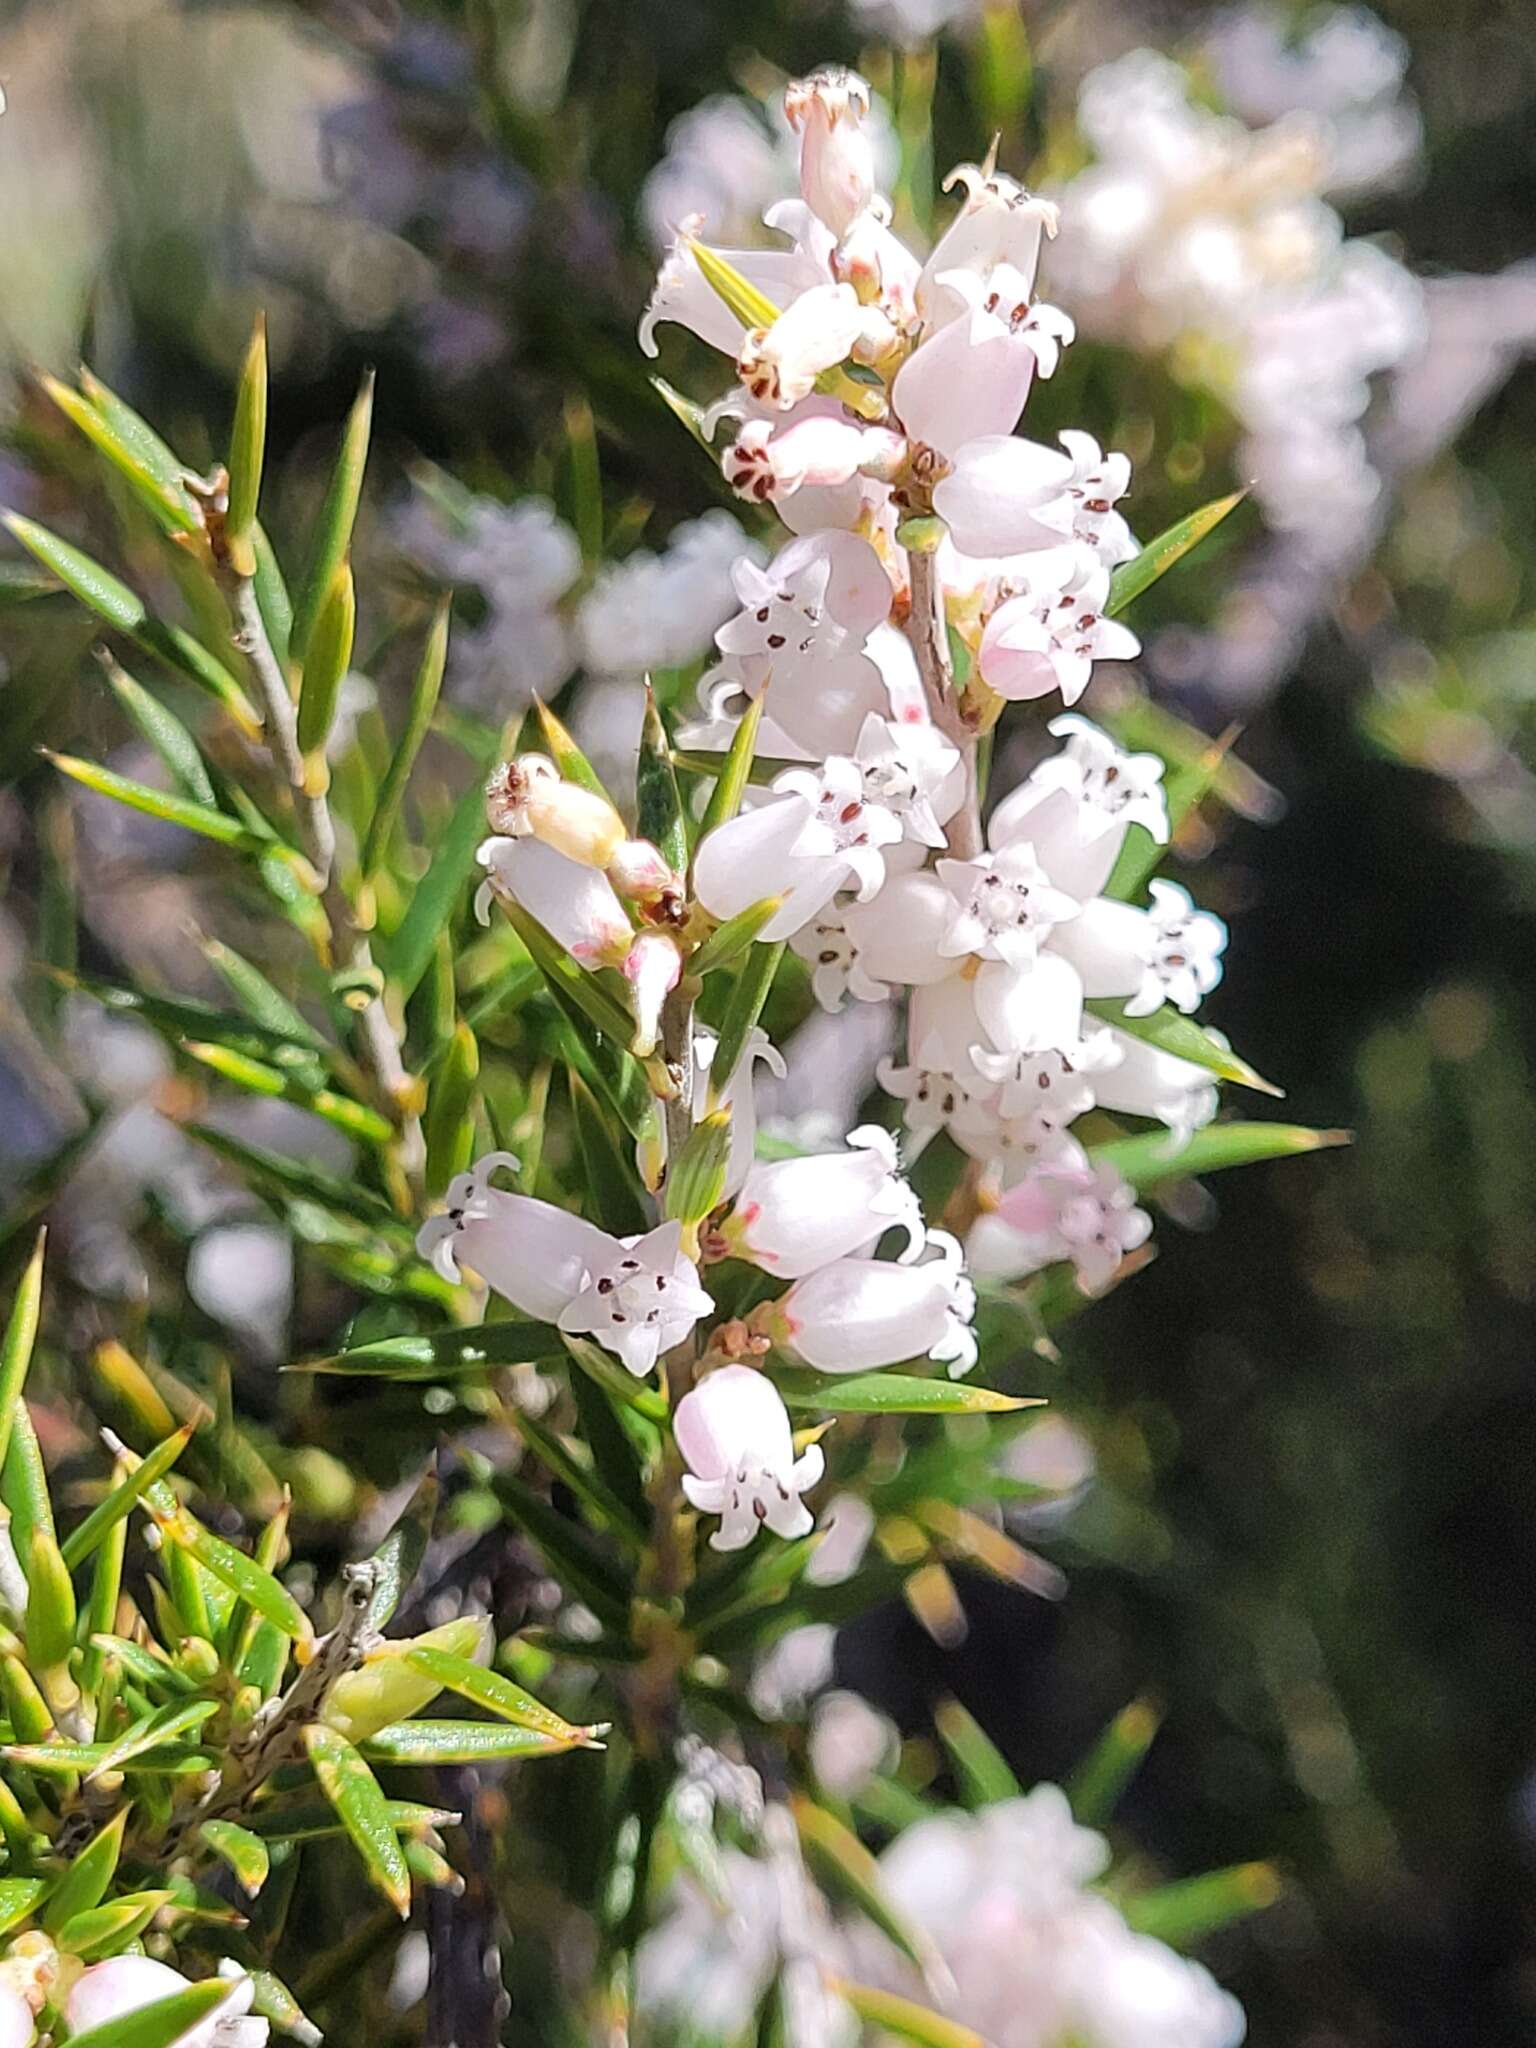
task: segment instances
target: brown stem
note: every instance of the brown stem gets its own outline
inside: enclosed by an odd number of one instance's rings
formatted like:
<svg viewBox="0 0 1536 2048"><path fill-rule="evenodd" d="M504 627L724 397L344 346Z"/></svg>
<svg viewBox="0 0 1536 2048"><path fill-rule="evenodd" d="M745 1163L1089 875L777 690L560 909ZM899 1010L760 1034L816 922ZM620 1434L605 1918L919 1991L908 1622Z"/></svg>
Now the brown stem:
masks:
<svg viewBox="0 0 1536 2048"><path fill-rule="evenodd" d="M984 849L980 813L976 733L963 716L955 690L936 554L925 551L907 553L911 598L906 629L915 657L932 724L960 749L965 777L965 791L961 807L946 827L949 851L955 859L973 859Z"/></svg>

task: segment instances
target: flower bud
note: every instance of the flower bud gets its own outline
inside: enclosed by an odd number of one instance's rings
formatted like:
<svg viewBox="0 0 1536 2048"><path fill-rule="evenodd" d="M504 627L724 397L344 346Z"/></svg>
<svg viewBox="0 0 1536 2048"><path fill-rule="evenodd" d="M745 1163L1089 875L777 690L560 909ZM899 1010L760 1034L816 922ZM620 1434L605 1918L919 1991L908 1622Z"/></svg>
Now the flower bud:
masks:
<svg viewBox="0 0 1536 2048"><path fill-rule="evenodd" d="M643 839L626 839L614 853L606 869L607 879L621 898L645 904L655 904L670 896L679 896L682 888L681 878L669 865L655 846Z"/></svg>
<svg viewBox="0 0 1536 2048"><path fill-rule="evenodd" d="M494 832L518 838L532 837L582 865L605 870L627 837L622 819L607 797L561 777L556 765L544 755L526 754L502 765L494 772L486 791L487 816Z"/></svg>
<svg viewBox="0 0 1536 2048"><path fill-rule="evenodd" d="M814 214L840 237L875 199L873 148L865 123L871 105L866 82L850 70L828 67L788 86L784 103L786 119L801 134L800 179L802 195Z"/></svg>
<svg viewBox="0 0 1536 2048"><path fill-rule="evenodd" d="M812 393L821 374L846 360L865 331L866 316L851 285L817 285L803 294L769 326L748 333L738 357L737 371L744 388L757 403L785 411Z"/></svg>
<svg viewBox="0 0 1536 2048"><path fill-rule="evenodd" d="M824 1455L814 1444L796 1460L788 1411L776 1388L760 1371L732 1364L708 1374L679 1402L674 1419L675 1438L689 1469L681 1481L686 1498L701 1512L721 1516L721 1525L710 1538L710 1548L729 1552L747 1546L763 1524L787 1540L809 1533L813 1519L800 1496L822 1478Z"/></svg>
<svg viewBox="0 0 1536 2048"><path fill-rule="evenodd" d="M666 996L676 987L681 975L681 955L675 941L663 931L644 931L636 936L623 964L622 973L630 985L632 1005L637 1026L630 1050L639 1058L647 1058L654 1052L660 1032L660 1013Z"/></svg>

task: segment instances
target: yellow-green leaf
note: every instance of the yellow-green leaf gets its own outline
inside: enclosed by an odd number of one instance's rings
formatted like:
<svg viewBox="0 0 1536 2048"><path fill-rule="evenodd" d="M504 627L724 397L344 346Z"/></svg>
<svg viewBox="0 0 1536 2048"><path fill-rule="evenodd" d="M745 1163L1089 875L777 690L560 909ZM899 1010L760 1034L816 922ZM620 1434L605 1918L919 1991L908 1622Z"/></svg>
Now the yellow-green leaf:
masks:
<svg viewBox="0 0 1536 2048"><path fill-rule="evenodd" d="M405 1647L402 1660L425 1677L435 1680L440 1689L447 1689L498 1716L502 1720L575 1746L594 1746L594 1728L572 1725L502 1674L421 1642Z"/></svg>
<svg viewBox="0 0 1536 2048"><path fill-rule="evenodd" d="M782 906L785 897L779 894L764 897L722 924L703 941L688 960L687 970L691 975L702 976L735 960L753 941Z"/></svg>
<svg viewBox="0 0 1536 2048"><path fill-rule="evenodd" d="M1104 612L1113 616L1127 606L1215 528L1234 510L1247 494L1244 489L1203 506L1158 536L1130 561L1115 568Z"/></svg>
<svg viewBox="0 0 1536 2048"><path fill-rule="evenodd" d="M551 1756L579 1747L596 1747L601 1724L562 1740L535 1730L501 1723L485 1723L463 1720L413 1720L379 1729L363 1746L363 1754L373 1762L409 1765L471 1763Z"/></svg>
<svg viewBox="0 0 1536 2048"><path fill-rule="evenodd" d="M304 1611L276 1578L253 1559L201 1525L183 1508L170 1515L155 1507L154 1515L165 1540L180 1547L258 1614L289 1637L305 1641L313 1635L312 1625Z"/></svg>
<svg viewBox="0 0 1536 2048"><path fill-rule="evenodd" d="M303 662L311 633L340 565L350 552L353 529L360 498L371 430L374 378L369 371L351 408L311 544L308 575L303 595L293 621L290 651L294 659Z"/></svg>
<svg viewBox="0 0 1536 2048"><path fill-rule="evenodd" d="M830 1988L870 2024L922 2048L989 2048L985 2039L975 2031L932 2010L888 1992L841 1979L831 1979Z"/></svg>
<svg viewBox="0 0 1536 2048"><path fill-rule="evenodd" d="M160 1747L176 1743L181 1737L199 1728L217 1712L219 1703L213 1700L196 1699L179 1702L173 1701L143 1716L114 1740L101 1746L101 1755L87 1767L92 1777L116 1770Z"/></svg>
<svg viewBox="0 0 1536 2048"><path fill-rule="evenodd" d="M69 1919L98 1905L105 1896L118 1864L123 1836L132 1809L125 1804L76 1856L50 1894L42 1914L42 1926L50 1933L56 1933Z"/></svg>
<svg viewBox="0 0 1536 2048"><path fill-rule="evenodd" d="M169 2048L227 2003L237 1985L223 1979L212 1978L71 2036L68 2048Z"/></svg>
<svg viewBox="0 0 1536 2048"><path fill-rule="evenodd" d="M123 1895L103 1905L79 1912L55 1930L55 1939L60 1950L86 1962L120 1952L142 1935L162 1908L177 1895L171 1890L146 1890Z"/></svg>
<svg viewBox="0 0 1536 2048"><path fill-rule="evenodd" d="M253 1897L259 1893L270 1872L270 1852L267 1844L258 1836L230 1821L213 1819L201 1823L198 1832L204 1843L228 1866L247 1895Z"/></svg>
<svg viewBox="0 0 1536 2048"><path fill-rule="evenodd" d="M244 824L221 810L126 778L98 764L43 748L39 750L59 771L89 789L133 809L232 848L251 853L262 853L271 844Z"/></svg>
<svg viewBox="0 0 1536 2048"><path fill-rule="evenodd" d="M410 1911L410 1881L409 1870L382 1791L371 1769L353 1746L332 1727L317 1723L305 1728L304 1737L308 1757L322 1790L337 1812L361 1856L370 1879L404 1919Z"/></svg>
<svg viewBox="0 0 1536 2048"><path fill-rule="evenodd" d="M265 317L258 313L240 375L228 462L229 484L225 531L231 562L238 575L249 578L255 574L256 559L253 535L257 517L266 439L268 399L268 368Z"/></svg>
<svg viewBox="0 0 1536 2048"><path fill-rule="evenodd" d="M166 532L191 535L202 527L201 513L184 485L170 477L159 473L145 460L143 450L124 437L96 405L52 376L44 375L39 381L60 410L128 484Z"/></svg>
<svg viewBox="0 0 1536 2048"><path fill-rule="evenodd" d="M75 1595L70 1575L52 1531L39 1525L33 1529L26 1557L28 1592L25 1620L25 1638L29 1663L39 1675L54 1671L66 1664L73 1642L77 1614Z"/></svg>
<svg viewBox="0 0 1536 2048"><path fill-rule="evenodd" d="M0 1877L0 1936L6 1935L24 1923L31 1915L48 1888L48 1880L40 1878Z"/></svg>
<svg viewBox="0 0 1536 2048"><path fill-rule="evenodd" d="M766 692L761 690L744 712L716 774L715 781L701 824L701 837L736 816L751 774Z"/></svg>
<svg viewBox="0 0 1536 2048"><path fill-rule="evenodd" d="M375 804L362 855L362 871L365 876L374 876L386 856L393 826L421 744L431 726L445 670L449 640L451 598L443 596L434 615L413 684L405 727L392 755Z"/></svg>
<svg viewBox="0 0 1536 2048"><path fill-rule="evenodd" d="M1168 1003L1147 1016L1127 1016L1122 999L1090 999L1084 1007L1117 1029L1170 1055L1205 1068L1219 1078L1279 1098L1284 1092L1266 1079L1203 1026Z"/></svg>
<svg viewBox="0 0 1536 2048"><path fill-rule="evenodd" d="M303 662L297 729L298 745L307 758L322 754L352 657L356 622L355 588L349 565L344 558L337 566L310 631Z"/></svg>
<svg viewBox="0 0 1536 2048"><path fill-rule="evenodd" d="M695 238L688 237L685 244L704 279L728 308L748 330L770 327L779 317L780 308L744 276L721 254Z"/></svg>
<svg viewBox="0 0 1536 2048"><path fill-rule="evenodd" d="M411 1665L407 1653L413 1648L423 1648L463 1658L489 1647L490 1624L487 1618L470 1616L451 1621L417 1639L382 1642L358 1668L342 1674L329 1689L320 1708L320 1720L352 1743L360 1743L388 1724L409 1719L436 1698L443 1683Z"/></svg>
<svg viewBox="0 0 1536 2048"><path fill-rule="evenodd" d="M1148 1189L1167 1179L1195 1175L1269 1159L1301 1155L1350 1143L1350 1133L1339 1130L1320 1130L1278 1123L1236 1121L1212 1124L1194 1133L1182 1147L1169 1133L1161 1131L1115 1140L1089 1149L1093 1163L1114 1165L1138 1191Z"/></svg>
<svg viewBox="0 0 1536 2048"><path fill-rule="evenodd" d="M10 1440L12 1423L26 1380L40 1318L47 1229L40 1229L13 1300L0 1353L0 1466L4 1463Z"/></svg>
<svg viewBox="0 0 1536 2048"><path fill-rule="evenodd" d="M1065 1787L1074 1816L1086 1826L1102 1827L1110 1821L1121 1796L1145 1756L1161 1724L1161 1710L1148 1699L1133 1700L1116 1715L1084 1759L1067 1779Z"/></svg>
<svg viewBox="0 0 1536 2048"><path fill-rule="evenodd" d="M775 1383L789 1408L836 1414L925 1414L998 1413L1042 1404L1036 1400L1009 1396L969 1382L938 1378L928 1379L888 1372L841 1375L785 1370L774 1374Z"/></svg>
<svg viewBox="0 0 1536 2048"><path fill-rule="evenodd" d="M161 1443L100 1502L61 1545L64 1563L72 1569L86 1560L114 1526L128 1516L142 1497L174 1467L199 1425L195 1418Z"/></svg>

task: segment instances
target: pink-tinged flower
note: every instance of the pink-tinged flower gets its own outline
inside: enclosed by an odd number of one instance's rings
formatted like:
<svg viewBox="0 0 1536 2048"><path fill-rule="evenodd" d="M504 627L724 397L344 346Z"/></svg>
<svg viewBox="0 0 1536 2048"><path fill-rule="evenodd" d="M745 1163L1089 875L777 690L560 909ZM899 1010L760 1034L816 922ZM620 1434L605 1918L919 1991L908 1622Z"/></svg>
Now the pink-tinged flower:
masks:
<svg viewBox="0 0 1536 2048"><path fill-rule="evenodd" d="M416 1251L450 1282L460 1280L462 1263L526 1316L551 1323L584 1286L590 1270L605 1265L618 1249L618 1242L586 1219L545 1202L491 1186L492 1176L501 1168L516 1171L519 1161L507 1152L492 1152L452 1180L446 1192L444 1212L428 1219L417 1232Z"/></svg>
<svg viewBox="0 0 1536 2048"><path fill-rule="evenodd" d="M836 236L842 236L870 206L875 197L874 150L865 123L870 107L869 86L851 70L829 67L788 85L783 108L790 126L800 133L800 186L804 201Z"/></svg>
<svg viewBox="0 0 1536 2048"><path fill-rule="evenodd" d="M1079 916L1079 902L1053 886L1032 845L1021 841L998 852L982 854L969 861L941 860L936 864L937 877L952 898L951 916L938 948L946 959L973 956L1021 967L1031 965L1056 927Z"/></svg>
<svg viewBox="0 0 1536 2048"><path fill-rule="evenodd" d="M617 893L625 900L644 904L655 904L670 896L681 896L683 880L668 864L654 845L644 839L628 839L616 849L606 868L607 877Z"/></svg>
<svg viewBox="0 0 1536 2048"><path fill-rule="evenodd" d="M477 856L487 874L479 905L483 913L486 893L522 906L582 965L619 964L634 938L633 929L608 878L598 870L573 861L539 841L498 836L482 842Z"/></svg>
<svg viewBox="0 0 1536 2048"><path fill-rule="evenodd" d="M872 1250L886 1232L894 1228L907 1234L902 1260L917 1257L925 1242L918 1198L898 1171L896 1143L889 1133L876 1126L863 1126L850 1133L846 1151L756 1163L746 1177L732 1212L717 1232L716 1253L746 1260L781 1278L795 1279L856 1251Z"/></svg>
<svg viewBox="0 0 1536 2048"><path fill-rule="evenodd" d="M862 506L861 470L888 471L899 461L906 449L901 437L884 428L861 425L842 413L820 410L821 401L809 399L795 417L783 422L760 418L746 418L733 445L722 454L722 472L737 494L759 504L787 499L807 488L841 491L833 509L842 516L816 518L815 526L852 527ZM828 508L818 502L819 515Z"/></svg>
<svg viewBox="0 0 1536 2048"><path fill-rule="evenodd" d="M681 1224L673 1219L643 1235L605 1242L610 1249L603 1261L592 1265L581 1291L562 1309L557 1320L562 1332L591 1335L602 1347L614 1353L633 1376L643 1377L653 1370L660 1354L683 1341L700 1318L713 1312L713 1298L700 1287L697 1265L681 1251Z"/></svg>
<svg viewBox="0 0 1536 2048"><path fill-rule="evenodd" d="M959 306L958 316L932 329L899 371L892 387L893 410L909 438L951 458L977 437L1009 434L1020 417L1035 373L1049 378L1074 331L1071 320L1056 308L1031 301L1023 276L1006 263L981 277L967 271L950 272L937 281Z"/></svg>
<svg viewBox="0 0 1536 2048"><path fill-rule="evenodd" d="M948 1363L951 1377L960 1377L974 1365L978 1349L971 1325L975 1310L974 1290L964 1274L960 1245L948 1232L932 1231L926 1241L934 1256L919 1263L901 1264L866 1258L845 1258L820 1268L797 1282L764 1316L774 1343L818 1370L838 1374L876 1370L924 1355Z"/></svg>
<svg viewBox="0 0 1536 2048"><path fill-rule="evenodd" d="M1159 843L1166 843L1169 831L1165 799L1161 784L1163 765L1157 755L1125 753L1111 738L1078 714L1063 714L1051 722L1050 732L1067 740L1062 752L1041 763L1028 779L999 803L989 824L989 843L998 848L1022 839L1033 843L1058 885L1085 902L1099 894L1111 874L1130 824L1140 824Z"/></svg>
<svg viewBox="0 0 1536 2048"><path fill-rule="evenodd" d="M934 509L947 523L955 547L971 557L1007 557L1028 549L1059 545L1069 534L1074 504L1069 492L1074 470L1070 457L1008 433L983 434L956 449L950 474L941 479L933 494Z"/></svg>
<svg viewBox="0 0 1536 2048"><path fill-rule="evenodd" d="M518 838L533 837L568 859L593 868L605 869L628 836L621 817L606 797L562 777L556 764L545 755L527 753L499 766L486 787L487 814L494 833Z"/></svg>
<svg viewBox="0 0 1536 2048"><path fill-rule="evenodd" d="M825 1456L815 1444L795 1458L789 1414L778 1391L759 1370L729 1364L708 1374L679 1402L674 1419L675 1439L689 1469L680 1482L687 1499L702 1513L720 1516L720 1525L710 1538L710 1548L724 1553L748 1546L762 1525L786 1540L804 1536L814 1521L801 1496L822 1479Z"/></svg>
<svg viewBox="0 0 1536 2048"><path fill-rule="evenodd" d="M144 1956L121 1955L92 1965L76 1980L63 2007L72 2034L105 2027L145 2007L190 1988L191 1981L166 1964ZM250 1976L229 1965L220 1975L230 1974L230 1995L214 2014L177 2036L169 2048L265 2048L270 2032L267 2020L247 2017L255 1991Z"/></svg>
<svg viewBox="0 0 1536 2048"><path fill-rule="evenodd" d="M642 1060L654 1052L659 1035L661 1009L667 995L676 987L682 972L681 954L673 937L661 931L644 931L636 935L622 965L622 973L630 988L630 998L637 1025L631 1049Z"/></svg>
<svg viewBox="0 0 1536 2048"><path fill-rule="evenodd" d="M916 315L916 292L922 265L873 208L862 213L842 236L831 261L838 280L851 284L863 303L879 305L897 326L909 326Z"/></svg>
<svg viewBox="0 0 1536 2048"><path fill-rule="evenodd" d="M974 1232L970 1255L977 1268L1007 1279L1021 1277L1064 1259L1073 1262L1080 1290L1091 1295L1108 1287L1126 1255L1148 1240L1152 1227L1150 1217L1136 1205L1134 1190L1115 1167L1086 1163L1077 1169L1038 1168L1005 1192L993 1216Z"/></svg>
<svg viewBox="0 0 1536 2048"><path fill-rule="evenodd" d="M659 353L655 337L655 327L668 320L682 324L704 342L732 358L737 357L746 335L745 323L731 311L699 269L691 245L701 222L696 218L685 222L663 261L651 297L639 327L640 347L652 359ZM783 309L804 291L829 281L826 267L807 246L781 250L723 250L718 253L741 275L775 305Z"/></svg>
<svg viewBox="0 0 1536 2048"><path fill-rule="evenodd" d="M1074 508L1068 530L1072 539L1093 548L1103 562L1112 567L1133 558L1140 550L1123 516L1112 508L1130 487L1131 461L1122 453L1103 454L1095 438L1081 430L1065 430L1057 436L1072 461L1072 475L1066 490Z"/></svg>
<svg viewBox="0 0 1536 2048"><path fill-rule="evenodd" d="M845 361L866 329L867 315L850 285L829 283L812 287L797 298L771 325L748 333L737 358L737 371L744 389L756 403L785 411L811 394L821 374Z"/></svg>
<svg viewBox="0 0 1536 2048"><path fill-rule="evenodd" d="M917 307L932 326L956 313L941 288L949 272L966 271L981 277L1003 264L1018 273L1026 297L1033 292L1043 238L1056 234L1058 210L1054 204L1031 194L1006 174L989 172L973 164L962 164L950 172L943 185L946 191L958 184L966 191L966 201L925 262L916 290Z"/></svg>
<svg viewBox="0 0 1536 2048"><path fill-rule="evenodd" d="M0 2048L30 2048L35 2038L35 2020L31 2009L20 1993L8 1986L0 1986Z"/></svg>
<svg viewBox="0 0 1536 2048"><path fill-rule="evenodd" d="M807 797L789 791L743 812L706 835L696 850L693 875L694 896L712 916L724 923L770 893L783 892L784 902L759 935L766 942L790 937L824 909L848 877L848 864L838 855L804 852L801 839L814 819L814 807Z"/></svg>
<svg viewBox="0 0 1536 2048"><path fill-rule="evenodd" d="M1128 660L1140 652L1140 643L1129 629L1103 615L1109 592L1109 572L1091 551L1074 545L1018 557L1009 581L1021 594L1008 596L990 616L984 629L977 662L984 680L999 695L1015 701L1041 697L1058 690L1067 704L1073 704L1087 686L1095 659Z"/></svg>

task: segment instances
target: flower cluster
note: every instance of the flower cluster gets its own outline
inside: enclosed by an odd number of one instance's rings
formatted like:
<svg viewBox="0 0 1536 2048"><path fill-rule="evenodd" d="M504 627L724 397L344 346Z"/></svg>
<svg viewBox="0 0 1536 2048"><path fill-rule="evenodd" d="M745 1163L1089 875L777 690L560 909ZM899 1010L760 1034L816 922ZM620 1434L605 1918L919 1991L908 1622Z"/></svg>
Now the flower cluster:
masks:
<svg viewBox="0 0 1536 2048"><path fill-rule="evenodd" d="M1140 49L1090 72L1079 91L1078 122L1096 160L1060 191L1063 232L1051 279L1088 333L1146 350L1180 346L1189 365L1224 394L1247 432L1240 459L1273 526L1301 530L1324 547L1348 532L1379 489L1360 430L1372 376L1402 363L1423 340L1421 290L1398 262L1370 241L1348 238L1324 194L1371 189L1395 180L1417 157L1417 110L1399 97L1406 52L1364 9L1328 9L1298 46L1279 14L1254 6L1218 17L1209 52L1219 85L1253 124L1212 110L1187 70L1154 50Z"/></svg>

